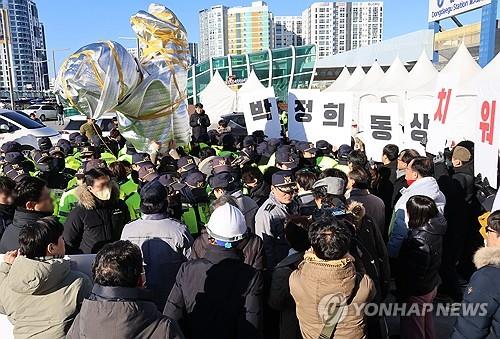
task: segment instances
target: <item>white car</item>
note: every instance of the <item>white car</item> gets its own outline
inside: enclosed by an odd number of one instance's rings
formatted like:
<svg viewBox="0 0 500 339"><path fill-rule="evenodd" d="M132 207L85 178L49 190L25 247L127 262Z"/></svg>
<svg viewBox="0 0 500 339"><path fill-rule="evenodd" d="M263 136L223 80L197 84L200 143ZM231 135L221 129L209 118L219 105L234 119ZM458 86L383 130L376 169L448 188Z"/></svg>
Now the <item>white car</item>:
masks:
<svg viewBox="0 0 500 339"><path fill-rule="evenodd" d="M30 106L26 109L22 111L27 114L28 114L28 116L33 113L35 113L37 118L41 120L42 121L53 119L57 119L57 110L54 106L47 104L37 104L35 105Z"/></svg>
<svg viewBox="0 0 500 339"><path fill-rule="evenodd" d="M79 132L82 125L87 121L87 117L84 115L73 115L64 119L69 119L69 121L61 132L63 139L69 139L69 135L75 132ZM105 113L102 117L97 119L96 123L100 128L102 132L104 137L108 136L111 129L112 119L117 117L115 113Z"/></svg>
<svg viewBox="0 0 500 339"><path fill-rule="evenodd" d="M60 133L57 131L29 118L24 112L12 111L13 110L0 109L0 145L9 141L16 141L23 145L26 145L25 149L38 148L38 139L44 137L49 137L53 144L55 145L61 137Z"/></svg>

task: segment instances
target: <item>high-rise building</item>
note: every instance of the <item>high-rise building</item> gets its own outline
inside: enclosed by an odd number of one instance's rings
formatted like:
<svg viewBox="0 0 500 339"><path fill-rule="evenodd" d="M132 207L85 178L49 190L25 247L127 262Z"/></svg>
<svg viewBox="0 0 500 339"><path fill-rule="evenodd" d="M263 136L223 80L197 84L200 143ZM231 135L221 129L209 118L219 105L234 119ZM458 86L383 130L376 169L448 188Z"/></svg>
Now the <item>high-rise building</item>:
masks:
<svg viewBox="0 0 500 339"><path fill-rule="evenodd" d="M379 2L319 2L313 4L302 13L302 27L304 44L316 44L318 48L318 57L322 57L369 45L378 42L382 41L383 31L383 4L380 0Z"/></svg>
<svg viewBox="0 0 500 339"><path fill-rule="evenodd" d="M285 47L293 45L294 46L299 46L303 45L302 32L302 16L275 16L273 19L274 23L273 27L274 39L274 47L277 48Z"/></svg>
<svg viewBox="0 0 500 339"><path fill-rule="evenodd" d="M189 42L188 44L190 53L191 63L192 64L197 64L199 59L199 52L198 43L193 42Z"/></svg>
<svg viewBox="0 0 500 339"><path fill-rule="evenodd" d="M46 45L45 38L45 30L43 24L39 21L37 8L35 2L31 0L2 0L1 4L1 8L6 9L8 13L8 22L4 22L0 16L0 30L2 38L0 48L0 96L4 97L8 96L9 84L9 73L12 67L12 81L14 93L17 98L24 97L39 97L43 96L43 91L49 90L49 80ZM11 64L9 65L7 54L7 49L10 53Z"/></svg>
<svg viewBox="0 0 500 339"><path fill-rule="evenodd" d="M353 49L365 46L382 41L383 31L383 2L357 2L352 3L351 22L351 48Z"/></svg>
<svg viewBox="0 0 500 339"><path fill-rule="evenodd" d="M270 12L266 3L262 1L254 1L250 7L237 7L229 8L227 12L228 32L228 50L229 54L243 54L273 48L273 20L272 13Z"/></svg>
<svg viewBox="0 0 500 339"><path fill-rule="evenodd" d="M199 11L199 52L198 54L200 62L216 56L225 56L228 52L227 37L227 7L221 5L217 5L207 9L203 9Z"/></svg>

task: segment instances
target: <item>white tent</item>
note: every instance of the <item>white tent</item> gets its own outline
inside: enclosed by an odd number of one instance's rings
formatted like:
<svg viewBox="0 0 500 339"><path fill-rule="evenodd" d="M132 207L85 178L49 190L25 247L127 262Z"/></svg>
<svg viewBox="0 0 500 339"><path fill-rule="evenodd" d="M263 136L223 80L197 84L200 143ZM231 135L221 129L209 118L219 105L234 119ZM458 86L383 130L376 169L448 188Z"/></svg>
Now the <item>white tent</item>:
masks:
<svg viewBox="0 0 500 339"><path fill-rule="evenodd" d="M256 75L254 71L255 70L252 70L249 76L243 85L238 91L237 93L238 97L237 110L239 112L243 112L245 108L241 107L239 98L243 94L267 88L261 83L261 82Z"/></svg>
<svg viewBox="0 0 500 339"><path fill-rule="evenodd" d="M438 81L445 78L449 82L453 82L452 85L464 86L465 85L478 75L481 70L481 68L473 58L464 44L461 44L452 58L448 63L441 71L438 77Z"/></svg>
<svg viewBox="0 0 500 339"><path fill-rule="evenodd" d="M409 74L404 65L397 56L383 77L380 81L375 87L376 90L385 91L400 90L406 83L408 79Z"/></svg>
<svg viewBox="0 0 500 339"><path fill-rule="evenodd" d="M364 71L361 66L357 66L355 70L347 81L342 82L339 82L338 86L334 86L336 87L331 91L346 91L360 82L366 77L366 73Z"/></svg>
<svg viewBox="0 0 500 339"><path fill-rule="evenodd" d="M372 92L378 88L379 83L384 76L384 73L377 61L375 61L366 75L362 80L347 90L355 91Z"/></svg>
<svg viewBox="0 0 500 339"><path fill-rule="evenodd" d="M265 88L265 87L258 78L255 73L254 70L252 70L246 81L238 91L238 93L244 92L247 91L252 91L256 89L260 89Z"/></svg>
<svg viewBox="0 0 500 339"><path fill-rule="evenodd" d="M200 101L203 105L207 115L209 116L212 123L219 121L222 115L234 112L237 107L237 93L228 87L220 75L218 71L216 71L212 79L205 89L199 94L200 98Z"/></svg>
<svg viewBox="0 0 500 339"><path fill-rule="evenodd" d="M324 90L324 92L330 92L335 91L342 86L344 86L347 81L351 78L351 75L347 67L344 67L342 71L338 77L329 87Z"/></svg>
<svg viewBox="0 0 500 339"><path fill-rule="evenodd" d="M403 87L408 90L423 91L430 91L434 90L438 72L433 65L425 51L423 51L416 63L410 72L406 83Z"/></svg>

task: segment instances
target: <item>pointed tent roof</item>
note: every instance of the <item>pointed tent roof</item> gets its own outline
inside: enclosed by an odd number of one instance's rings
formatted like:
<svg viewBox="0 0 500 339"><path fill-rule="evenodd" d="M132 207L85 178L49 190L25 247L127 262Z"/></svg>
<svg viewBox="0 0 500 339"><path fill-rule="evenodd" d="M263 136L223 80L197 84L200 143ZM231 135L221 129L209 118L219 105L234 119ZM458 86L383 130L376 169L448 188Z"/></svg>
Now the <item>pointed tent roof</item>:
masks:
<svg viewBox="0 0 500 339"><path fill-rule="evenodd" d="M393 90L398 89L399 91L402 87L402 84L406 84L408 77L408 72L399 57L396 57L376 88L379 90Z"/></svg>
<svg viewBox="0 0 500 339"><path fill-rule="evenodd" d="M470 81L470 79L477 75L481 68L473 58L464 44L462 43L454 55L445 67L441 70L440 75L454 74L458 75L459 83L460 84Z"/></svg>
<svg viewBox="0 0 500 339"><path fill-rule="evenodd" d="M351 78L351 74L345 65L342 71L336 80L328 87L323 91L325 92L330 92L335 91L346 83Z"/></svg>
<svg viewBox="0 0 500 339"><path fill-rule="evenodd" d="M424 90L433 90L435 86L435 82L438 76L438 72L430 60L429 56L427 54L424 49L421 54L419 58L409 74L405 88L411 90L419 89Z"/></svg>
<svg viewBox="0 0 500 339"><path fill-rule="evenodd" d="M362 81L359 82L348 90L353 90L357 91L362 90L376 90L380 81L384 77L384 73L377 61L375 60L370 69Z"/></svg>
<svg viewBox="0 0 500 339"><path fill-rule="evenodd" d="M366 74L361 66L358 65L355 70L347 81L340 83L335 87L334 91L343 91L348 90L352 87L359 83L361 81L366 77Z"/></svg>
<svg viewBox="0 0 500 339"><path fill-rule="evenodd" d="M252 70L246 81L238 91L239 92L244 92L253 91L253 90L265 88L265 87L261 82L256 75L254 70L252 68Z"/></svg>
<svg viewBox="0 0 500 339"><path fill-rule="evenodd" d="M470 82L461 88L465 91L472 91L481 92L481 88L496 88L498 81L498 75L500 72L500 54L497 54L494 59L489 62Z"/></svg>
<svg viewBox="0 0 500 339"><path fill-rule="evenodd" d="M236 111L236 99L237 93L229 88L224 81L218 71L216 71L213 76L209 84L199 93L200 100L203 104L205 110L212 121L218 121L222 115Z"/></svg>

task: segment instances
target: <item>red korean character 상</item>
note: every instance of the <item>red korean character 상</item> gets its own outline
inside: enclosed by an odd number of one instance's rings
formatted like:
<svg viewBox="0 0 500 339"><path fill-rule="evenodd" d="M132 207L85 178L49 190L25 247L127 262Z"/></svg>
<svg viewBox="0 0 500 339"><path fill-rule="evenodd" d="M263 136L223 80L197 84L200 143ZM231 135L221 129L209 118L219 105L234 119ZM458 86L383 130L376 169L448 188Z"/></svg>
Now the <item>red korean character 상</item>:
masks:
<svg viewBox="0 0 500 339"><path fill-rule="evenodd" d="M481 139L482 143L487 142L491 145L493 144L494 132L495 115L496 109L496 100L491 101L493 102L484 101L481 108L481 121L479 125L480 130L482 131L482 135Z"/></svg>
<svg viewBox="0 0 500 339"><path fill-rule="evenodd" d="M442 88L442 89L438 94L439 104L434 116L434 121L438 120L443 124L447 123L446 122L447 114L449 106L449 104L452 92L452 89L448 89Z"/></svg>

